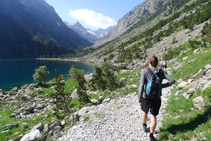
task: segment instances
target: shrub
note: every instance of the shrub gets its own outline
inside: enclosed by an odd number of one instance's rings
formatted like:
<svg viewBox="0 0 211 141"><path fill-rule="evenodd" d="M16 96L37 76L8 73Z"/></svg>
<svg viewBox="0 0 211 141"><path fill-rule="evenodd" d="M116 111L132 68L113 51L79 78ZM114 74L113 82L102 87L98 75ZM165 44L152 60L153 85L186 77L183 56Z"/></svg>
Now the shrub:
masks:
<svg viewBox="0 0 211 141"><path fill-rule="evenodd" d="M73 106L71 103L72 99L70 93L65 93L65 88L64 90L65 83L62 78L62 76L57 73L57 70L56 73L56 77L55 82L56 80L56 86L55 88L56 92L51 94L51 98L54 100L54 104L57 106L53 108L56 112L56 117L60 119L66 117L64 116L68 114L71 113L71 109Z"/></svg>
<svg viewBox="0 0 211 141"><path fill-rule="evenodd" d="M40 66L39 68L35 69L35 73L33 75L34 81L38 81L36 82L41 83L43 82L46 83L47 76L48 78L50 73L51 72L47 71L47 67L45 66Z"/></svg>

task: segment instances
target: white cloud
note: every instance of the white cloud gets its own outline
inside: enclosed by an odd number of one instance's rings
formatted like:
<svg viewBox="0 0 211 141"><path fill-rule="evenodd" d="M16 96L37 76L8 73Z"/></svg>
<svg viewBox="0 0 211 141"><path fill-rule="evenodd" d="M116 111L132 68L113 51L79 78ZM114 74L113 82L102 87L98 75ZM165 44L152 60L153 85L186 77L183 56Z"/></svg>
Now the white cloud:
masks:
<svg viewBox="0 0 211 141"><path fill-rule="evenodd" d="M78 20L85 22L86 25L91 26L97 28L101 28L105 29L111 26L112 26L116 25L116 21L113 19L109 17L107 17L101 14L102 13L97 13L94 11L86 9L79 9L75 10L70 10L70 16Z"/></svg>

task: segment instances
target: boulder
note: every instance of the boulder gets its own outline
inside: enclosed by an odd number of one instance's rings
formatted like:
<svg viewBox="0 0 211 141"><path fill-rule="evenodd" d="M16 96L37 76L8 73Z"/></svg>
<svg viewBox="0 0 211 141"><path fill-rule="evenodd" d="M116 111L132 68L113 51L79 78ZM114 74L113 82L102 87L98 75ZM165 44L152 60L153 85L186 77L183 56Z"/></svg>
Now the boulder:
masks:
<svg viewBox="0 0 211 141"><path fill-rule="evenodd" d="M95 104L99 104L99 100L93 99L92 98L91 103Z"/></svg>
<svg viewBox="0 0 211 141"><path fill-rule="evenodd" d="M125 84L127 80L126 78L121 78L119 81L120 84Z"/></svg>
<svg viewBox="0 0 211 141"><path fill-rule="evenodd" d="M195 54L201 50L199 48L195 50L192 52Z"/></svg>
<svg viewBox="0 0 211 141"><path fill-rule="evenodd" d="M33 127L31 131L38 129L39 131L43 131L44 127L43 123L41 123L37 124L37 125Z"/></svg>
<svg viewBox="0 0 211 141"><path fill-rule="evenodd" d="M188 83L184 81L180 83L179 83L177 87L179 89L181 89L186 87Z"/></svg>
<svg viewBox="0 0 211 141"><path fill-rule="evenodd" d="M62 130L62 127L60 126L56 126L52 129L54 133L57 132L58 132Z"/></svg>
<svg viewBox="0 0 211 141"><path fill-rule="evenodd" d="M90 83L93 77L93 73L88 74L84 75L84 77L87 83L88 82L89 84L89 81Z"/></svg>
<svg viewBox="0 0 211 141"><path fill-rule="evenodd" d="M204 107L204 98L201 96L194 98L193 101L194 106L198 108L199 110L202 109L203 105Z"/></svg>
<svg viewBox="0 0 211 141"><path fill-rule="evenodd" d="M27 134L22 137L20 141L34 141L38 140L39 137L41 137L41 134L40 130L36 129Z"/></svg>
<svg viewBox="0 0 211 141"><path fill-rule="evenodd" d="M51 131L54 127L58 126L62 126L61 125L60 121L57 120L52 122L49 124L49 128Z"/></svg>
<svg viewBox="0 0 211 141"><path fill-rule="evenodd" d="M204 86L202 89L202 91L210 87L211 87L211 81L207 81L206 85L205 83Z"/></svg>
<svg viewBox="0 0 211 141"><path fill-rule="evenodd" d="M31 96L25 95L21 97L21 100L24 101L29 101L31 98Z"/></svg>
<svg viewBox="0 0 211 141"><path fill-rule="evenodd" d="M204 67L205 71L207 71L211 69L211 65L209 64L208 64Z"/></svg>
<svg viewBox="0 0 211 141"><path fill-rule="evenodd" d="M77 89L76 89L72 92L71 97L73 99L74 99L78 98L77 91Z"/></svg>
<svg viewBox="0 0 211 141"><path fill-rule="evenodd" d="M189 57L187 56L183 58L183 61L187 60Z"/></svg>
<svg viewBox="0 0 211 141"><path fill-rule="evenodd" d="M192 94L194 94L196 90L195 87L191 87L193 88L189 88L187 92L187 93Z"/></svg>
<svg viewBox="0 0 211 141"><path fill-rule="evenodd" d="M40 103L36 105L36 109L39 109L40 110L45 108L45 105Z"/></svg>
<svg viewBox="0 0 211 141"><path fill-rule="evenodd" d="M9 91L8 95L13 96L17 94L17 91Z"/></svg>
<svg viewBox="0 0 211 141"><path fill-rule="evenodd" d="M189 99L191 95L190 93L184 93L183 96L187 99Z"/></svg>

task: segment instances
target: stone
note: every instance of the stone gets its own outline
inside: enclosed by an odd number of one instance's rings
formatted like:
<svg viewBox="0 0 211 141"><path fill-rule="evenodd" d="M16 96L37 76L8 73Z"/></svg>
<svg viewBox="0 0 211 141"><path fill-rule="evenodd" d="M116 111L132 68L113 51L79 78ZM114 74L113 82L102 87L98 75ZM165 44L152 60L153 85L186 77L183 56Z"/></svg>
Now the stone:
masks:
<svg viewBox="0 0 211 141"><path fill-rule="evenodd" d="M125 73L131 72L131 70L122 69L124 70L120 70L120 74Z"/></svg>
<svg viewBox="0 0 211 141"><path fill-rule="evenodd" d="M25 111L29 111L27 112L33 113L34 107L28 107L23 110Z"/></svg>
<svg viewBox="0 0 211 141"><path fill-rule="evenodd" d="M204 87L202 88L202 92L203 91L208 88L211 87L211 81L208 81L205 85L204 83Z"/></svg>
<svg viewBox="0 0 211 141"><path fill-rule="evenodd" d="M103 100L103 103L106 103L110 101L112 99L109 98L107 98Z"/></svg>
<svg viewBox="0 0 211 141"><path fill-rule="evenodd" d="M193 82L193 79L188 79L188 82L189 84Z"/></svg>
<svg viewBox="0 0 211 141"><path fill-rule="evenodd" d="M207 71L211 69L211 65L209 64L208 64L204 67L205 71Z"/></svg>
<svg viewBox="0 0 211 141"><path fill-rule="evenodd" d="M28 89L34 89L35 88L35 84L30 84L28 87Z"/></svg>
<svg viewBox="0 0 211 141"><path fill-rule="evenodd" d="M119 80L119 84L122 86L124 86L127 80L126 78L122 78Z"/></svg>
<svg viewBox="0 0 211 141"><path fill-rule="evenodd" d="M77 93L77 89L76 89L72 92L71 97L73 99L77 99L78 97Z"/></svg>
<svg viewBox="0 0 211 141"><path fill-rule="evenodd" d="M187 60L189 57L187 56L183 58L183 61Z"/></svg>
<svg viewBox="0 0 211 141"><path fill-rule="evenodd" d="M177 87L179 89L181 89L186 87L188 83L184 81L180 83L179 83Z"/></svg>
<svg viewBox="0 0 211 141"><path fill-rule="evenodd" d="M19 88L15 87L10 91L16 91L17 92L19 90L17 89Z"/></svg>
<svg viewBox="0 0 211 141"><path fill-rule="evenodd" d="M187 99L189 99L191 95L190 93L184 93L183 96Z"/></svg>
<svg viewBox="0 0 211 141"><path fill-rule="evenodd" d="M89 84L89 81L90 83L93 77L93 73L89 73L91 74L85 74L84 77L87 83L88 82Z"/></svg>
<svg viewBox="0 0 211 141"><path fill-rule="evenodd" d="M50 132L49 124L45 124L44 127L43 132L44 134L48 134L49 130Z"/></svg>
<svg viewBox="0 0 211 141"><path fill-rule="evenodd" d="M204 107L204 98L201 96L194 98L193 101L194 106L198 108L199 110L202 109L203 105Z"/></svg>
<svg viewBox="0 0 211 141"><path fill-rule="evenodd" d="M63 120L61 123L62 126L64 127L66 124L67 123Z"/></svg>
<svg viewBox="0 0 211 141"><path fill-rule="evenodd" d="M24 129L28 128L28 124L25 122L23 122L22 125L22 129Z"/></svg>
<svg viewBox="0 0 211 141"><path fill-rule="evenodd" d="M60 126L56 126L52 129L53 131L54 132L58 132L63 128Z"/></svg>
<svg viewBox="0 0 211 141"><path fill-rule="evenodd" d="M8 95L13 96L17 94L17 92L15 91L9 91Z"/></svg>
<svg viewBox="0 0 211 141"><path fill-rule="evenodd" d="M206 74L206 73L204 69L200 69L199 72L197 72L194 76L193 74L193 78L200 78Z"/></svg>
<svg viewBox="0 0 211 141"><path fill-rule="evenodd" d="M39 131L43 131L44 127L43 123L41 123L37 124L37 125L33 127L31 131L38 129Z"/></svg>
<svg viewBox="0 0 211 141"><path fill-rule="evenodd" d="M196 90L195 87L191 87L193 88L189 88L187 92L187 93L192 94L194 94Z"/></svg>
<svg viewBox="0 0 211 141"><path fill-rule="evenodd" d="M177 82L180 83L184 81L180 78L180 80L179 78Z"/></svg>
<svg viewBox="0 0 211 141"><path fill-rule="evenodd" d="M55 127L57 126L61 126L61 123L57 120L52 122L49 124L50 131L51 130Z"/></svg>
<svg viewBox="0 0 211 141"><path fill-rule="evenodd" d="M91 103L96 104L100 103L99 102L98 100L94 99L93 100L92 98Z"/></svg>
<svg viewBox="0 0 211 141"><path fill-rule="evenodd" d="M26 90L25 93L27 95L32 95L33 93L34 92L30 90Z"/></svg>
<svg viewBox="0 0 211 141"><path fill-rule="evenodd" d="M201 50L199 48L195 50L192 52L195 54Z"/></svg>
<svg viewBox="0 0 211 141"><path fill-rule="evenodd" d="M132 83L131 88L137 88L137 85L133 84Z"/></svg>
<svg viewBox="0 0 211 141"><path fill-rule="evenodd" d="M27 134L22 137L20 141L36 141L40 136L41 138L41 132L37 129L34 130Z"/></svg>
<svg viewBox="0 0 211 141"><path fill-rule="evenodd" d="M21 97L21 100L25 101L29 101L31 98L31 96L25 95Z"/></svg>
<svg viewBox="0 0 211 141"><path fill-rule="evenodd" d="M40 110L44 108L46 106L43 104L39 103L38 105L37 103L36 109L39 109Z"/></svg>

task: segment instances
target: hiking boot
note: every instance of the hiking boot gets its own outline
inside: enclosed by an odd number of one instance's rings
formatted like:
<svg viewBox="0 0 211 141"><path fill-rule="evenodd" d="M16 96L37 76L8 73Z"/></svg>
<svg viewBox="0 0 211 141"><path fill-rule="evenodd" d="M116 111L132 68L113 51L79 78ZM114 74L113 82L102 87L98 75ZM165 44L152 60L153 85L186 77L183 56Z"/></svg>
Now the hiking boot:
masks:
<svg viewBox="0 0 211 141"><path fill-rule="evenodd" d="M142 128L145 133L147 132L147 125L142 125Z"/></svg>
<svg viewBox="0 0 211 141"><path fill-rule="evenodd" d="M153 136L149 136L149 141L156 141L156 138Z"/></svg>

